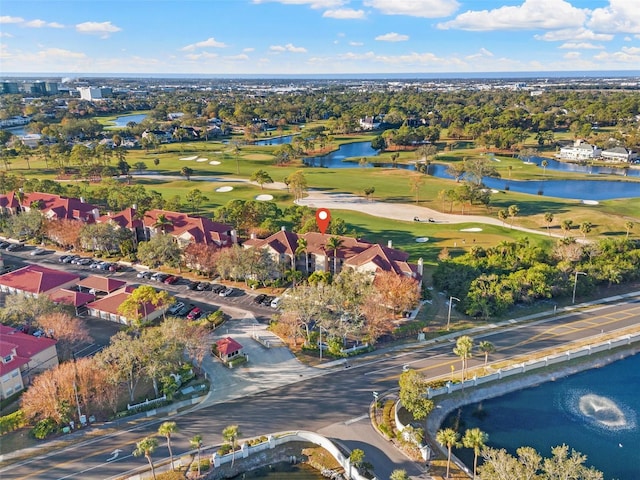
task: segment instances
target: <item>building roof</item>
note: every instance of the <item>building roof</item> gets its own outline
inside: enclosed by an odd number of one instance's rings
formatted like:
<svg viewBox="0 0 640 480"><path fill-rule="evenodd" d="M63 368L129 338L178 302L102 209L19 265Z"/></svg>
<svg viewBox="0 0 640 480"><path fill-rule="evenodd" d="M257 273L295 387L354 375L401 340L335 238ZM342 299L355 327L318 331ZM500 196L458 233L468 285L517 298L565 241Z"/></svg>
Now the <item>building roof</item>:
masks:
<svg viewBox="0 0 640 480"><path fill-rule="evenodd" d="M49 294L51 300L56 303L65 303L77 307L82 306L94 300L96 295L85 292L80 292L72 290L64 289L58 289Z"/></svg>
<svg viewBox="0 0 640 480"><path fill-rule="evenodd" d="M235 352L239 351L243 348L242 345L230 337L227 337L216 341L216 343L219 355L223 356L227 356Z"/></svg>
<svg viewBox="0 0 640 480"><path fill-rule="evenodd" d="M137 287L133 285L127 285L112 293L111 293L103 298L99 299L87 304L87 308L93 309L112 314L121 316L121 314L117 311L120 306L131 294ZM146 311L147 316L156 311L156 307L150 303L145 304L140 306L139 311L140 315L144 317Z"/></svg>
<svg viewBox="0 0 640 480"><path fill-rule="evenodd" d="M17 209L20 205L20 203L14 192L7 192L9 193L0 195L0 207L4 208Z"/></svg>
<svg viewBox="0 0 640 480"><path fill-rule="evenodd" d="M60 219L70 219L81 220L87 222L94 222L99 208L80 199L64 197L52 194L35 192L24 195L22 203L24 207L29 208L37 201L40 205L39 209L42 213L49 218Z"/></svg>
<svg viewBox="0 0 640 480"><path fill-rule="evenodd" d="M345 260L345 264L356 268L369 263L376 265L377 270L386 271L392 271L397 274L414 275L414 270L407 262L409 255L405 252L377 244L375 244L358 254Z"/></svg>
<svg viewBox="0 0 640 480"><path fill-rule="evenodd" d="M207 218L198 216L192 216L182 213L154 209L146 212L143 219L145 227L153 228L159 216L162 215L171 223L165 227L165 231L175 237L180 237L188 240L192 240L197 243L224 245L231 244L233 227L231 225L215 222Z"/></svg>
<svg viewBox="0 0 640 480"><path fill-rule="evenodd" d="M80 280L79 276L74 274L59 270L32 264L0 276L0 284L21 291L34 294L42 294L63 286L71 282Z"/></svg>
<svg viewBox="0 0 640 480"><path fill-rule="evenodd" d="M143 222L137 215L137 210L134 208L128 208L115 214L111 212L98 218L98 223L114 223L123 228L127 228L131 229L143 227Z"/></svg>
<svg viewBox="0 0 640 480"><path fill-rule="evenodd" d="M12 353L14 349L16 353L12 361L5 363L0 360L0 376L4 375L28 363L32 357L52 346L56 344L56 340L44 337L35 337L21 332L12 327L0 325L0 352L3 358Z"/></svg>
<svg viewBox="0 0 640 480"><path fill-rule="evenodd" d="M93 289L96 291L110 293L121 288L126 285L126 281L114 278L97 275L92 275L76 283L78 286L89 289Z"/></svg>

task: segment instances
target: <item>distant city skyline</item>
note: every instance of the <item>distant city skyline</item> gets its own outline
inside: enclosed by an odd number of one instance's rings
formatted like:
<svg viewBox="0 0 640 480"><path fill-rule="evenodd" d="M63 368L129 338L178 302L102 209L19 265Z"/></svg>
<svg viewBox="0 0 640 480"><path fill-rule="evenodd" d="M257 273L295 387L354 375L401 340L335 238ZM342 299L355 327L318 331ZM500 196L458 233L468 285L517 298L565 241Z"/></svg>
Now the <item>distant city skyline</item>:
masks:
<svg viewBox="0 0 640 480"><path fill-rule="evenodd" d="M90 0L3 0L0 18L0 73L9 74L109 75L117 73L122 75L295 76L438 74L467 74L517 72L637 71L640 64L640 10L634 0L217 0Z"/></svg>

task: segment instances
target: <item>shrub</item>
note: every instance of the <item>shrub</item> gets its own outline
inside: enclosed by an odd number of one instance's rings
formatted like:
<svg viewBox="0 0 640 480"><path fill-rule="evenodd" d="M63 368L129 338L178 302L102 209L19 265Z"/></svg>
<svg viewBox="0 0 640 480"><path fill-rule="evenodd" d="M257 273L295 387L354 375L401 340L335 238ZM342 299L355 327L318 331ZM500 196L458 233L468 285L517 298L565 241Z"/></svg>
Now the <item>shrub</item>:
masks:
<svg viewBox="0 0 640 480"><path fill-rule="evenodd" d="M210 469L210 460L207 458L202 458L200 461L200 470L202 471L206 471ZM198 469L198 464L199 463L195 462L191 464L190 470L193 471L197 471Z"/></svg>
<svg viewBox="0 0 640 480"><path fill-rule="evenodd" d="M26 421L23 410L17 410L17 411L7 415L0 417L0 434L4 434L13 431L26 425Z"/></svg>
<svg viewBox="0 0 640 480"><path fill-rule="evenodd" d="M219 456L225 455L231 452L232 450L232 445L227 443L226 443L222 445L221 446L217 452Z"/></svg>
<svg viewBox="0 0 640 480"><path fill-rule="evenodd" d="M31 434L37 439L44 439L49 435L56 432L58 429L58 427L54 420L50 418L48 418L38 422L31 431Z"/></svg>

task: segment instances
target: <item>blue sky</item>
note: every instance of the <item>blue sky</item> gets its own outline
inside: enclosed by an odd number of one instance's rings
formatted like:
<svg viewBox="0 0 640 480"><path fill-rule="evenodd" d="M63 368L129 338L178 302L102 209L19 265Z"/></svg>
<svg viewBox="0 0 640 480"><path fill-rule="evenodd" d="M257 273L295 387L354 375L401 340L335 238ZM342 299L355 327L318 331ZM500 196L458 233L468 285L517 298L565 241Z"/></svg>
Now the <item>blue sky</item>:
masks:
<svg viewBox="0 0 640 480"><path fill-rule="evenodd" d="M638 70L640 65L640 0L109 0L2 0L0 7L0 73L27 73L50 72L63 74L114 73L171 74L255 74L259 75L449 73L602 70Z"/></svg>

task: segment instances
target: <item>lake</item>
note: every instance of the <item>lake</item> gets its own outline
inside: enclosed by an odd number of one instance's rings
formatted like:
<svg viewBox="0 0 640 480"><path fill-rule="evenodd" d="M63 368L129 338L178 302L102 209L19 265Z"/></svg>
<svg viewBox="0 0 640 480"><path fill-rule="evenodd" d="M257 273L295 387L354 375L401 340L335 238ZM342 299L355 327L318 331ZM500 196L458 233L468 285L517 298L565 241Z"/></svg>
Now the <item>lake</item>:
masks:
<svg viewBox="0 0 640 480"><path fill-rule="evenodd" d="M113 127L121 128L125 128L129 122L141 123L148 115L146 114L132 114L128 115L120 116L114 119L113 123L114 123Z"/></svg>
<svg viewBox="0 0 640 480"><path fill-rule="evenodd" d="M485 177L482 182L489 188L499 190L507 190L522 193L560 198L582 200L601 200L640 197L640 182L615 181L602 179L586 180L552 180L518 181L501 178L491 178ZM302 160L306 166L313 167L338 169L347 168L394 168L391 163L383 162L379 163L371 162L371 157L376 157L380 153L371 147L371 142L356 142L341 145L339 149L323 156L315 157L306 157ZM549 165L545 168L549 170L580 171L587 174L591 168L595 176L605 172L597 169L603 169L612 170L605 167L592 167L584 165L568 164L547 158ZM431 164L429 170L429 174L439 178L454 179L446 173L447 165L439 164ZM397 164L395 168L415 170L415 164ZM531 168L542 168L539 164L544 158L533 158ZM629 169L628 176L640 176L640 170L633 170ZM368 162L361 164L358 159L367 157Z"/></svg>
<svg viewBox="0 0 640 480"><path fill-rule="evenodd" d="M638 423L640 412L640 355L635 355L603 367L590 370L499 397L463 407L448 416L443 426L453 426L458 420L462 426L457 431L478 427L489 435L488 445L497 448L504 448L513 455L519 446L531 446L545 457L551 457L551 447L564 444L588 456L586 464L604 472L606 480L637 480L640 476L640 429ZM467 449L461 449L455 453L468 465L473 464L473 453Z"/></svg>

